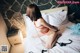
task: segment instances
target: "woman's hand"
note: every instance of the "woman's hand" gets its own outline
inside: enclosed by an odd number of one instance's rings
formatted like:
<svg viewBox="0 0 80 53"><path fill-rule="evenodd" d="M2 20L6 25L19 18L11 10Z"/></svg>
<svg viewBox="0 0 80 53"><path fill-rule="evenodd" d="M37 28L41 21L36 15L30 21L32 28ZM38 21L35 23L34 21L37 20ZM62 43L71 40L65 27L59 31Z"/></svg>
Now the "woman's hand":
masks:
<svg viewBox="0 0 80 53"><path fill-rule="evenodd" d="M46 27L53 31L56 31L54 32L58 31L58 28L54 26L53 26L48 23L43 19L40 19L41 24Z"/></svg>

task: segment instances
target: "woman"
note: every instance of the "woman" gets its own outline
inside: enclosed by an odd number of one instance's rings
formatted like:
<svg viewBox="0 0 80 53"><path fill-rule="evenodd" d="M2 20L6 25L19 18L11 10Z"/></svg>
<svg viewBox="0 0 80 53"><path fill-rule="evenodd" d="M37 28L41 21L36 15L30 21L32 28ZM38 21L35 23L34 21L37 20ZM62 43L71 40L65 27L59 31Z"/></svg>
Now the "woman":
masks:
<svg viewBox="0 0 80 53"><path fill-rule="evenodd" d="M45 47L48 48L52 48L56 42L58 35L57 37L58 28L54 26L49 25L43 18L39 9L37 5L33 4L31 4L27 6L27 8L26 12L27 16L31 19L35 26L37 31L38 31L39 37L38 35L34 35L35 38L44 36L48 36L47 40L45 40L47 41L43 40L45 43Z"/></svg>

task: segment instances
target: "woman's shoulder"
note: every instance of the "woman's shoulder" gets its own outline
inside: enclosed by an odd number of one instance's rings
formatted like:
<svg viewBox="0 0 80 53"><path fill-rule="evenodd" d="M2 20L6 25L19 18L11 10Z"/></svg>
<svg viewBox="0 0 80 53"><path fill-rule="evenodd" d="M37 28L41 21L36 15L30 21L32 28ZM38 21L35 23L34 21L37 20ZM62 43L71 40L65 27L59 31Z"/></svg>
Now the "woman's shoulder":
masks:
<svg viewBox="0 0 80 53"><path fill-rule="evenodd" d="M39 19L36 21L32 23L34 23L36 27L40 27L42 25L43 19Z"/></svg>
<svg viewBox="0 0 80 53"><path fill-rule="evenodd" d="M42 19L41 17L39 20L38 18L38 22L43 23L44 21L43 17Z"/></svg>

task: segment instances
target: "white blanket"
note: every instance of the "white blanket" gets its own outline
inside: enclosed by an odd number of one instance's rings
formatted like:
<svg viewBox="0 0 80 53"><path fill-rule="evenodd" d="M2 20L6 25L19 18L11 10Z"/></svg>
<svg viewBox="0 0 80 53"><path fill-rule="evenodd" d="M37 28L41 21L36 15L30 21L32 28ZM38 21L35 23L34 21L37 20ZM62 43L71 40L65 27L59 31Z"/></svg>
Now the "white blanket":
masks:
<svg viewBox="0 0 80 53"><path fill-rule="evenodd" d="M59 44L55 44L57 45L51 49L50 48L48 52L43 52L46 53L80 53L80 36L76 36L75 34L75 36L70 34L72 31L68 29L66 29L65 32L64 31L62 35L58 40L58 42L68 43L70 38L73 42L72 43L67 45L68 46L60 46ZM27 33L27 37L25 39L24 43L25 53L31 53L29 52L38 53L42 53L42 50L48 50L44 47L43 46L39 38L36 38L36 39L32 37L33 33L35 36L36 32L36 31L32 23L28 17L27 19L25 19L27 26L27 31L28 29Z"/></svg>

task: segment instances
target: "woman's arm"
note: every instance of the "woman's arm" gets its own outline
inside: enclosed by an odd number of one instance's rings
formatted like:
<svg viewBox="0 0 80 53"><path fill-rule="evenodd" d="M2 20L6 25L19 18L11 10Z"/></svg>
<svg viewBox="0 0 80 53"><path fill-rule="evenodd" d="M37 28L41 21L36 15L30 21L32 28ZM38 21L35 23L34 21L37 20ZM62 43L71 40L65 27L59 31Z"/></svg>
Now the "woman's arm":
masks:
<svg viewBox="0 0 80 53"><path fill-rule="evenodd" d="M42 18L43 19L40 19L42 25L54 31L58 31L58 28L49 24Z"/></svg>
<svg viewBox="0 0 80 53"><path fill-rule="evenodd" d="M46 44L45 47L48 48L52 48L55 44L57 41L57 40L60 35L58 35L58 32L54 32L59 30L54 26L52 26L49 24L43 19L41 19L41 24L46 27L50 29L50 30L54 30L53 31L50 35L49 33L49 37L47 41L46 40Z"/></svg>

